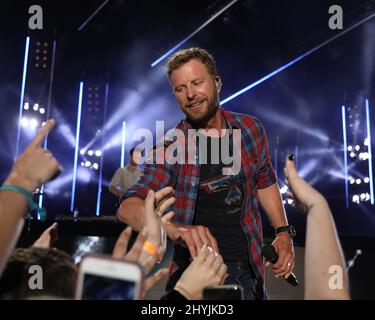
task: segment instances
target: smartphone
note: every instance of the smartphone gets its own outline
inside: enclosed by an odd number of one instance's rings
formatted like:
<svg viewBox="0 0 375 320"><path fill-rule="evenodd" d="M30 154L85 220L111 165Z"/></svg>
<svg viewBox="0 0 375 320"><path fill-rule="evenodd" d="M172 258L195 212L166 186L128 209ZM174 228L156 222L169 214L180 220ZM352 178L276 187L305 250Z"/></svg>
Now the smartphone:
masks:
<svg viewBox="0 0 375 320"><path fill-rule="evenodd" d="M244 298L243 288L241 286L237 285L222 285L220 286L214 286L206 287L203 291L203 296L204 300L243 300Z"/></svg>
<svg viewBox="0 0 375 320"><path fill-rule="evenodd" d="M83 258L80 264L79 270L78 281L76 291L76 299L91 300L136 300L140 299L140 294L143 282L143 274L141 268L138 264L116 259L109 256L99 255L88 255Z"/></svg>

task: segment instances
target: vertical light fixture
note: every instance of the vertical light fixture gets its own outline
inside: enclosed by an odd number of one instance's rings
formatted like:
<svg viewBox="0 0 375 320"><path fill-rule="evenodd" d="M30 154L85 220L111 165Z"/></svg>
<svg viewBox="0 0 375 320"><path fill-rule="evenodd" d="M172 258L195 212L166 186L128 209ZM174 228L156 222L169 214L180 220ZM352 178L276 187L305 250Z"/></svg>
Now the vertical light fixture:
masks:
<svg viewBox="0 0 375 320"><path fill-rule="evenodd" d="M80 129L81 119L82 101L83 91L84 85L82 81L80 82L79 95L78 105L77 120L76 134L75 145L74 164L73 173L72 189L71 194L71 202L70 211L74 213L75 192L76 184L77 170L77 166L79 147Z"/></svg>

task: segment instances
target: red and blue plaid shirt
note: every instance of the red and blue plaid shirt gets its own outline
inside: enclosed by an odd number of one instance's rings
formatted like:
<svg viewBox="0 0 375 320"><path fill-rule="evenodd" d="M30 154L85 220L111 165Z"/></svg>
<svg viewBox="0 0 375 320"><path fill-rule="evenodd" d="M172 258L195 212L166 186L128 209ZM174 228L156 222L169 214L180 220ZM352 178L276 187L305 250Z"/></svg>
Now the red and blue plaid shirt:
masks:
<svg viewBox="0 0 375 320"><path fill-rule="evenodd" d="M261 251L263 244L262 226L257 197L257 190L268 187L276 182L274 171L271 164L269 150L265 130L259 120L252 116L231 112L221 109L229 130L236 129L241 129L241 168L240 172L244 193L243 212L241 216L240 223L247 240L250 263L258 280L257 289L258 293L263 297L264 273L264 267L262 261ZM149 189L158 190L167 186L172 186L175 190L176 201L171 210L175 211L174 221L188 225L193 223L200 176L200 163L190 164L187 160L185 164L170 164L166 162L162 164L145 164L142 174L134 186L127 190L121 200L131 197L145 198ZM176 127L184 132L186 138L189 129L193 129L187 120L182 120ZM178 263L174 257L171 266L171 273L175 270ZM155 156L160 148L156 148L152 151ZM164 146L161 150L166 150L167 145L164 141Z"/></svg>

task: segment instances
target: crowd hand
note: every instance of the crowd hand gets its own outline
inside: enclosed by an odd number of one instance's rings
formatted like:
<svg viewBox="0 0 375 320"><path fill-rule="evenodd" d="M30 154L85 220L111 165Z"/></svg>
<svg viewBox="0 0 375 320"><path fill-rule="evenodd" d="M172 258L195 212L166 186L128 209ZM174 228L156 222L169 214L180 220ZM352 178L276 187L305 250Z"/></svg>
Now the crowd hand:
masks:
<svg viewBox="0 0 375 320"><path fill-rule="evenodd" d="M165 213L168 208L175 202L175 198L172 196L174 191L171 187L167 187L162 189L155 193L153 190L149 190L145 199L144 211L143 224L143 228L146 228L148 236L146 240L156 247L161 246L165 248L166 244L166 238L163 237L163 233L165 233L164 226L174 215L174 212L172 211Z"/></svg>
<svg viewBox="0 0 375 320"><path fill-rule="evenodd" d="M47 135L55 125L55 120L49 119L43 127L41 127L34 138L19 158L14 163L10 176L4 184L9 184L24 188L30 192L32 192L42 185L58 176L62 170L60 165L50 152L42 148L42 144Z"/></svg>
<svg viewBox="0 0 375 320"><path fill-rule="evenodd" d="M143 252L144 244L147 238L147 229L144 229L139 233L135 242L131 249L127 252L128 243L133 229L129 226L122 232L118 238L113 251L112 257L123 260L129 262L135 262L142 266L146 276L150 272L158 260L164 253L164 248L160 246L157 250L155 254L145 256L141 254ZM164 268L159 270L151 276L147 277L143 284L142 293L141 295L143 298L147 291L151 288L161 280L168 274L168 268Z"/></svg>
<svg viewBox="0 0 375 320"><path fill-rule="evenodd" d="M222 257L218 254L208 249L208 247L205 243L201 248L198 253L189 266L184 272L174 288L190 300L198 300L203 299L202 293L205 287L212 286L222 285L227 277L227 267L224 263Z"/></svg>
<svg viewBox="0 0 375 320"><path fill-rule="evenodd" d="M172 240L185 243L188 248L192 257L196 257L204 244L207 244L207 248L215 253L219 253L218 245L216 240L207 227L199 225L184 225L173 222L169 222L167 225L168 234Z"/></svg>
<svg viewBox="0 0 375 320"><path fill-rule="evenodd" d="M322 195L316 190L307 183L304 179L299 176L295 166L294 159L294 155L287 155L284 171L285 173L285 182L288 187L290 192L287 192L286 194L288 198L293 200L292 205L299 211L303 213L307 214L311 207L316 203L321 202L325 203L326 201Z"/></svg>
<svg viewBox="0 0 375 320"><path fill-rule="evenodd" d="M35 242L32 246L34 247L43 248L52 248L54 244L58 237L58 224L55 222L41 234L41 235Z"/></svg>

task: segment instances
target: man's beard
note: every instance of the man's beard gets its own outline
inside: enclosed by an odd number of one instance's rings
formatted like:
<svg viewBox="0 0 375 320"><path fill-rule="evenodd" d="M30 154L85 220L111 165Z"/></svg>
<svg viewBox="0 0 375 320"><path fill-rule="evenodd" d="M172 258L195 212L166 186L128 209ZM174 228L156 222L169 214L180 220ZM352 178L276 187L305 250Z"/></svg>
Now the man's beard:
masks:
<svg viewBox="0 0 375 320"><path fill-rule="evenodd" d="M207 106L203 113L202 111L204 110L198 110L201 112L194 112L194 110L190 110L189 107L184 107L182 111L184 112L187 117L187 120L196 126L200 127L206 125L207 122L212 118L213 118L217 111L219 104L219 99L218 94L214 91L212 98L213 99L210 99L206 98L203 103L207 104Z"/></svg>

